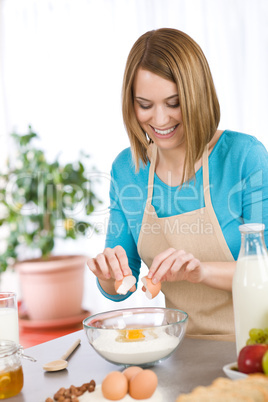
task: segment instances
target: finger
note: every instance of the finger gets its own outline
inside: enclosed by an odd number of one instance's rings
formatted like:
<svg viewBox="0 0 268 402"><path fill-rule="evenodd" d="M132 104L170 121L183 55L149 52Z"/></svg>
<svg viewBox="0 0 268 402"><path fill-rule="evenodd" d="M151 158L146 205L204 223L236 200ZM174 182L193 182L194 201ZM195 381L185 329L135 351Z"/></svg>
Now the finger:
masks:
<svg viewBox="0 0 268 402"><path fill-rule="evenodd" d="M123 247L121 246L116 246L114 249L115 254L118 260L122 271L124 276L131 275L132 273L131 269L129 268L128 259L125 251Z"/></svg>
<svg viewBox="0 0 268 402"><path fill-rule="evenodd" d="M156 284L164 279L162 278L166 278L169 272L171 272L171 270L173 266L176 261L177 256L177 252L175 252L168 257L162 262L152 279L152 283L155 284Z"/></svg>
<svg viewBox="0 0 268 402"><path fill-rule="evenodd" d="M172 267L177 258L179 258L185 254L187 253L183 250L178 250L174 249L170 248L172 249L168 249L170 253L166 253L166 257L160 264L154 274L152 280L153 283L156 284L160 281L162 281L165 276Z"/></svg>
<svg viewBox="0 0 268 402"><path fill-rule="evenodd" d="M92 271L96 276L97 268L94 258L93 260L93 258L89 258L87 262L87 266L89 267L90 271Z"/></svg>
<svg viewBox="0 0 268 402"><path fill-rule="evenodd" d="M177 250L173 253L163 261L153 277L152 282L155 284L159 282L164 280L164 277L166 280L169 273L173 275L179 271L182 267L186 267L187 262L194 258L192 254L188 253L187 253L183 250Z"/></svg>
<svg viewBox="0 0 268 402"><path fill-rule="evenodd" d="M168 248L170 249L167 249L163 252L159 254L154 258L151 266L148 273L148 278L152 278L157 270L158 270L163 261L165 260L177 250L173 248Z"/></svg>
<svg viewBox="0 0 268 402"><path fill-rule="evenodd" d="M97 277L101 279L109 279L110 277L110 273L104 274L103 273L100 268L98 263L97 262L95 258L90 258L87 262L87 264L91 272Z"/></svg>
<svg viewBox="0 0 268 402"><path fill-rule="evenodd" d="M193 259L188 262L190 263L188 263L186 268L188 272L192 271L200 265L200 261L198 259L194 258Z"/></svg>
<svg viewBox="0 0 268 402"><path fill-rule="evenodd" d="M194 258L194 256L193 255L189 253L186 253L177 257L171 269L171 272L174 273L178 271L183 268L185 272L187 270L189 264Z"/></svg>
<svg viewBox="0 0 268 402"><path fill-rule="evenodd" d="M168 278L167 274L163 276L162 275L161 282L164 282L168 280Z"/></svg>
<svg viewBox="0 0 268 402"><path fill-rule="evenodd" d="M105 279L110 279L111 276L109 266L106 259L105 255L102 253L101 253L97 255L95 259L95 263L97 266L97 267L102 274Z"/></svg>
<svg viewBox="0 0 268 402"><path fill-rule="evenodd" d="M119 262L115 254L114 249L108 248L106 248L103 253L107 262L108 265L111 271L111 276L115 278L117 280L121 280L123 277Z"/></svg>

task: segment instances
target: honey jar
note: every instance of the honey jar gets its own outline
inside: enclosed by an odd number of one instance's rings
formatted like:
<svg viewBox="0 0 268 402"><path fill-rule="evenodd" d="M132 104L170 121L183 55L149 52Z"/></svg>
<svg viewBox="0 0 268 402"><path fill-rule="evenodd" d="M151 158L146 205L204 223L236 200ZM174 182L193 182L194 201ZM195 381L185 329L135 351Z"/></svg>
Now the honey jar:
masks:
<svg viewBox="0 0 268 402"><path fill-rule="evenodd" d="M0 400L3 399L15 396L20 392L23 386L23 372L21 363L20 354L21 346L10 340L0 340Z"/></svg>

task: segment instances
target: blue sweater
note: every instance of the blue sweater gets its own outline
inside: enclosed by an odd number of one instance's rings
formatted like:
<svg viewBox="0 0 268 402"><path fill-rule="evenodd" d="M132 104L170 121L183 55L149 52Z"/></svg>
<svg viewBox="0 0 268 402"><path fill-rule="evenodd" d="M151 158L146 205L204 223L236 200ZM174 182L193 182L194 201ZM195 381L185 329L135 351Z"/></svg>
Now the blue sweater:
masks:
<svg viewBox="0 0 268 402"><path fill-rule="evenodd" d="M266 227L265 234L266 244L268 244L268 154L264 146L255 137L241 133L225 130L214 147L209 157L209 170L210 188L212 204L228 246L235 260L237 259L240 248L241 238L238 226L243 223L255 222L263 222ZM137 251L137 244L147 197L148 178L150 163L145 166L141 165L140 169L136 174L133 162L130 147L119 153L112 166L110 193L110 216L106 239L106 247L114 247L119 244L125 249L133 275L138 279L141 261ZM154 179L154 188L152 204L156 211L158 217L167 217L195 210L204 207L202 167L196 173L195 179L191 180L188 185L183 185L182 188L169 186L160 180L155 173ZM98 283L100 291L108 298L115 301L123 300L131 294L111 296L104 292Z"/></svg>

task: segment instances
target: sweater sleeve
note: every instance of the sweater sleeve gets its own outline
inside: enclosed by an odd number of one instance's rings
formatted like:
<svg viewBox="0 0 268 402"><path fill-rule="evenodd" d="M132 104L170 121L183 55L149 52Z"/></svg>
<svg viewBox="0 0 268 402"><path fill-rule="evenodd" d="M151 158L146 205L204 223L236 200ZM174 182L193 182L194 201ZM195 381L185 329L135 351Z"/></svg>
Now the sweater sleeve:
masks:
<svg viewBox="0 0 268 402"><path fill-rule="evenodd" d="M114 177L113 169L111 173L110 198L110 213L106 236L105 247L113 248L118 245L122 246L126 252L130 269L138 282L139 275L141 264L141 260L138 253L136 244L124 213L124 209L120 201L118 186ZM120 301L124 300L130 296L133 292L129 292L125 295L111 295L105 292L101 287L97 280L97 284L102 294L109 299L115 301Z"/></svg>

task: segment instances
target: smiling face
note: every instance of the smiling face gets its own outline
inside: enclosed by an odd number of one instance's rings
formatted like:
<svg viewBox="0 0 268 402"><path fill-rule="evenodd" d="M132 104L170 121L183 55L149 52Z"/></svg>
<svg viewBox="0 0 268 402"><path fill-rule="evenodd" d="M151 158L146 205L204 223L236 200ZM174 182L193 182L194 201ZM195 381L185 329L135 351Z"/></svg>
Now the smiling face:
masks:
<svg viewBox="0 0 268 402"><path fill-rule="evenodd" d="M159 148L165 150L176 148L184 144L184 134L181 111L179 100L177 87L175 83L165 79L145 69L139 68L136 75L133 86L134 98L134 108L137 119L142 128Z"/></svg>

